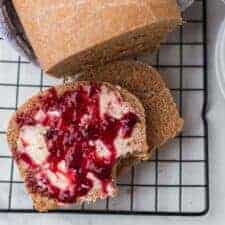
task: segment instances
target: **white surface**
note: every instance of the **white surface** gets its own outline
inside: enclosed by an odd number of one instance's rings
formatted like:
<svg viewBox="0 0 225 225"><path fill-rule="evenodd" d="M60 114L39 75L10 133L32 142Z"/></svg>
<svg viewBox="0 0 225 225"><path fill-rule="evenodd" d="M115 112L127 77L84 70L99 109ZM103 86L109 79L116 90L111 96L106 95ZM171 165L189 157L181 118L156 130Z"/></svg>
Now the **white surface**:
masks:
<svg viewBox="0 0 225 225"><path fill-rule="evenodd" d="M0 224L33 224L31 225L40 224L53 224L61 225L74 224L78 225L93 224L95 225L100 224L102 225L123 223L124 225L129 224L129 225L136 224L156 224L158 225L171 223L175 225L190 224L224 224L223 220L225 219L225 187L224 177L225 165L224 161L225 157L225 140L223 136L225 132L225 115L225 101L220 92L217 83L214 67L214 43L219 25L225 16L225 6L218 0L209 0L208 3L209 27L208 25L209 37L209 89L210 91L208 108L209 132L210 139L209 143L210 171L210 189L211 193L210 210L206 216L202 217L196 217L192 218L188 217L153 217L149 216L145 217L141 216L127 216L81 215L74 214L74 215L61 215L52 214L48 215L42 214L29 215L13 214L6 215L0 214ZM0 198L4 201L4 195Z"/></svg>

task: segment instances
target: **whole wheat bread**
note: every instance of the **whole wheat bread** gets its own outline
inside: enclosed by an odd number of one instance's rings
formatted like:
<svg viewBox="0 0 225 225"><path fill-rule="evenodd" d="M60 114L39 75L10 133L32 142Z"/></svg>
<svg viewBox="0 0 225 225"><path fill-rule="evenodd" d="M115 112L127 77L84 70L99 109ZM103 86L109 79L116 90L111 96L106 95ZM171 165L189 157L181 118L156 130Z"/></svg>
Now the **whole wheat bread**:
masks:
<svg viewBox="0 0 225 225"><path fill-rule="evenodd" d="M12 0L13 4L22 24L28 39L42 68L48 73L57 77L74 74L85 69L128 56L135 55L140 52L148 51L151 52L158 48L160 44L167 34L183 23L176 0L78 0L69 1L67 0L37 0L33 1L27 0Z"/></svg>
<svg viewBox="0 0 225 225"><path fill-rule="evenodd" d="M137 98L126 90L108 83L104 83L100 82L113 90L119 91L123 99L123 101L128 102L131 108L134 109L140 120L135 126L135 135L129 143L130 145L135 146L133 153L129 154L124 158L119 159L112 172L112 177L116 178L121 166L121 162L128 158L132 156L138 160L145 160L149 158L149 154L146 136L145 114L143 106ZM48 90L46 90L32 97L23 105L15 113L9 123L7 134L7 137L10 148L14 157L16 157L17 151L20 128L17 122L17 118L18 118L25 113L33 114L33 109L40 107L40 98L48 94ZM30 172L24 165L24 164L17 161L17 164L21 175L25 181L25 183L27 190L31 197L35 208L40 211L46 211L52 209L58 208L59 206L58 202L54 199L36 192L30 186L26 185L26 180L30 177ZM69 91L73 91L77 89L81 85L89 85L90 82L79 81L79 82L68 83L68 84L57 86L55 88L57 92L58 96L62 96L65 92ZM86 197L78 200L78 203L87 202L93 202L100 197L100 193L91 191Z"/></svg>
<svg viewBox="0 0 225 225"><path fill-rule="evenodd" d="M115 85L118 85L132 93L139 98L143 105L145 109L146 117L147 137L150 150L157 148L164 144L168 140L175 137L181 130L183 126L183 120L181 119L175 103L169 89L167 88L165 83L158 72L152 67L146 64L137 61L127 60L114 62L96 69L92 69L81 74L77 79L86 80L91 80L109 82Z"/></svg>

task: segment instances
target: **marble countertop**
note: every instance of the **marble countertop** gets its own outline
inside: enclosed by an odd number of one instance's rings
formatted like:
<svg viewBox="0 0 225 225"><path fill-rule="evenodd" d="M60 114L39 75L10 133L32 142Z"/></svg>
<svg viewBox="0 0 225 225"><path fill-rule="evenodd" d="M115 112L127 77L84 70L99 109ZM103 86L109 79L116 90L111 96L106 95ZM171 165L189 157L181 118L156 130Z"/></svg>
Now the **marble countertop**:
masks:
<svg viewBox="0 0 225 225"><path fill-rule="evenodd" d="M175 224L222 224L225 217L225 181L224 177L225 165L224 161L225 159L225 139L222 134L225 134L225 115L225 100L220 91L217 81L215 71L215 50L215 44L217 35L220 25L225 17L225 4L219 0L208 0L208 79L208 83L209 91L207 116L209 124L209 148L210 170L210 209L207 215L200 217L171 217L149 216L136 216L104 215L99 215L59 214L0 214L0 225L11 224L30 224L34 225L39 224L56 225L70 225L74 224L78 225L93 224L95 225L100 224L109 225L123 223L123 225L130 224L128 225L137 224L156 224L158 225L171 223Z"/></svg>

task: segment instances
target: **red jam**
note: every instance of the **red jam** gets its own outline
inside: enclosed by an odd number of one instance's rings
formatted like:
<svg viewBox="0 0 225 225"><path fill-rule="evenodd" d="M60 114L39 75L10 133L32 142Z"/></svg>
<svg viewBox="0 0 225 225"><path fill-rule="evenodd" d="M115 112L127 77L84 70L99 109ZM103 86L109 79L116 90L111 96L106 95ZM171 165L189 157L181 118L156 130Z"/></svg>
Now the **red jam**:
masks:
<svg viewBox="0 0 225 225"><path fill-rule="evenodd" d="M54 88L49 89L47 95L40 97L41 106L33 113L29 114L22 114L17 118L17 122L21 128L26 125L33 126L38 124L49 128L44 136L49 153L45 163L48 164L49 169L55 174L59 172L68 179L70 184L68 188L62 189L53 184L46 174L41 172L41 165L35 164L26 152L18 152L16 156L17 160L23 160L28 166L31 175L27 178L26 183L35 192L45 194L63 203L73 203L80 197L84 196L92 189L94 184L92 179L88 178L88 173L92 173L101 183L101 191L107 196L107 186L112 183L112 169L116 162L117 158L117 153L114 145L114 141L118 135L119 131L122 132L123 139L131 136L134 127L139 120L136 114L129 112L124 115L121 119L116 119L109 115L100 116L99 97L102 87L96 84L91 84L87 90L87 86L81 86L75 91L68 91L59 97ZM100 157L96 152L96 146L89 143L100 140L109 151L111 153L106 157ZM38 121L33 117L39 110L43 110L45 117ZM59 169L58 165L63 159L65 163L66 171ZM60 112L60 116L49 116L48 112L54 111ZM81 122L84 115L88 115L89 119L84 123ZM26 147L27 143L23 143Z"/></svg>

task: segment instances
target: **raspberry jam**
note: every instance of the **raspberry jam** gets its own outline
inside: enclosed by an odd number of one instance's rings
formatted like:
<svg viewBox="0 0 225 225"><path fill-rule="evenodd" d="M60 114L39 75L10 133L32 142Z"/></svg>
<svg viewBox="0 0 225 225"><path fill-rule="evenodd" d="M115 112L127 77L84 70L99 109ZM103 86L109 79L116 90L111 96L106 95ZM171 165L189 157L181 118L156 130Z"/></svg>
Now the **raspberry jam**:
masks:
<svg viewBox="0 0 225 225"><path fill-rule="evenodd" d="M119 156L114 144L115 139L120 135L124 140L130 137L135 126L139 121L138 115L130 111L126 112L118 119L109 114L100 112L100 100L102 85L91 84L89 85L80 85L76 91L67 91L62 96L58 96L56 91L53 87L47 91L47 94L40 97L40 107L36 109L34 113L20 114L17 118L17 122L20 128L20 138L19 136L20 147L18 147L16 158L19 162L23 161L27 166L29 174L26 179L26 183L33 192L37 192L58 200L58 202L65 203L72 203L85 196L92 190L96 190L101 192L103 197L111 195L112 185L112 170ZM38 135L39 139L38 143L35 138L31 138L42 129L42 136ZM121 107L121 99L118 99L118 108ZM30 147L31 143L35 146L37 146L37 150ZM31 131L33 135L30 139ZM43 159L40 161L40 155Z"/></svg>

